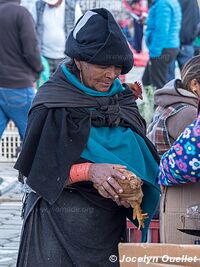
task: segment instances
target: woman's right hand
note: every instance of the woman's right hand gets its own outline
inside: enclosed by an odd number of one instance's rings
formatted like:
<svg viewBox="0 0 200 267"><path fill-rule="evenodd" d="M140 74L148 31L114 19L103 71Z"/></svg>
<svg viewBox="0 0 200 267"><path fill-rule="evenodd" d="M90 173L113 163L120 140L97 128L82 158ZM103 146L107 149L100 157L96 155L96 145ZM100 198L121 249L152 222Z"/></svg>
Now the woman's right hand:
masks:
<svg viewBox="0 0 200 267"><path fill-rule="evenodd" d="M117 181L117 179L125 179L124 175L117 169L124 169L127 167L117 164L97 164L95 163L90 166L88 174L90 182L91 181L92 181L94 186L103 197L107 198L111 198L119 205L124 205L124 206L128 207L128 205L126 206L126 203L120 203L119 198L119 193L121 193L124 191Z"/></svg>

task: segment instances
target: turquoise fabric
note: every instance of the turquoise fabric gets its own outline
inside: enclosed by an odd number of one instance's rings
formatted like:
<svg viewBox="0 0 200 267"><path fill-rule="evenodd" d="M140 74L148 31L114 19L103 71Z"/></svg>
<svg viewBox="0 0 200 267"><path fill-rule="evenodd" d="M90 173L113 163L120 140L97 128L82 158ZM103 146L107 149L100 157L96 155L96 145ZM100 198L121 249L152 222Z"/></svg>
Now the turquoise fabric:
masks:
<svg viewBox="0 0 200 267"><path fill-rule="evenodd" d="M153 217L160 196L159 187L156 180L158 176L158 165L142 137L140 136L129 128L120 127L114 128L103 127L99 128L91 127L89 138L88 142L84 150L80 156L96 163L104 163L121 164L127 166L128 170L132 171L140 177L145 183L143 187L143 191L144 195L142 205L142 210L149 213L149 218L145 220L145 227L142 231L142 242L145 242L147 232L150 222ZM137 225L137 221L133 221L134 224Z"/></svg>
<svg viewBox="0 0 200 267"><path fill-rule="evenodd" d="M145 142L141 136L134 132L130 128L120 127L91 127L87 145L81 155L81 157L96 163L108 163L126 165L128 170L132 171L140 177L144 181L143 190L144 196L142 204L142 208L144 212L148 212L150 218L145 220L145 227L142 231L142 241L144 242L146 238L146 234L151 220L154 214L159 198L160 193L159 190L159 185L157 184L158 170L158 165ZM65 75L72 84L87 94L94 96L110 96L118 93L124 90L124 89L119 79L115 79L114 83L108 92L99 92L85 86L71 73L69 71L63 63L62 70ZM136 226L138 221L133 221Z"/></svg>
<svg viewBox="0 0 200 267"><path fill-rule="evenodd" d="M110 163L117 164L126 165L128 170L132 171L148 183L155 185L155 178L158 174L158 165L155 160L142 137L133 131L129 128L119 127L116 128L102 127L99 128L91 127L88 143L81 156L89 160L93 161L97 163Z"/></svg>
<svg viewBox="0 0 200 267"><path fill-rule="evenodd" d="M120 80L121 79L116 78L114 81L114 82L110 88L107 92L102 92L96 91L88 87L87 87L80 82L76 77L76 76L71 73L63 63L61 67L63 72L67 78L70 82L72 84L76 87L80 89L82 91L89 95L98 97L101 96L111 96L117 94L121 92L125 89L122 84Z"/></svg>
<svg viewBox="0 0 200 267"><path fill-rule="evenodd" d="M40 76L39 80L36 81L36 86L37 90L44 82L45 84L46 80L47 82L50 76L50 67L48 62L46 58L42 56L41 57L42 62L43 70Z"/></svg>

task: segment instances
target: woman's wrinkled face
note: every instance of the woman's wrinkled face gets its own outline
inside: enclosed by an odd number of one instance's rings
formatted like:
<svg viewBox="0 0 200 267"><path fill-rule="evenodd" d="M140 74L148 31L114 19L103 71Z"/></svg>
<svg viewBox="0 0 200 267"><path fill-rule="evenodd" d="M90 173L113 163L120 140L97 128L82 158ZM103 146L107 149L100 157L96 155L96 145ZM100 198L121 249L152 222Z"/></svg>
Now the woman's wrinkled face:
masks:
<svg viewBox="0 0 200 267"><path fill-rule="evenodd" d="M104 92L108 91L110 87L113 83L114 81L121 73L122 68L119 66L112 66L114 65L108 66L104 66L92 64L82 61L75 60L76 65L80 72L80 74L81 82L86 86L90 88L100 92Z"/></svg>

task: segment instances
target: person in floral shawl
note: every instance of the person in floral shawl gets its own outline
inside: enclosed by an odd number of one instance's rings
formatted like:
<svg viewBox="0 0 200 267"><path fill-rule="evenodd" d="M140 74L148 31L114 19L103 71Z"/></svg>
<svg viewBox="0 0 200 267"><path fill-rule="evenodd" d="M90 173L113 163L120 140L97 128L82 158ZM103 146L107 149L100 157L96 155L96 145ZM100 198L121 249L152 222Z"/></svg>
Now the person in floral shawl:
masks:
<svg viewBox="0 0 200 267"><path fill-rule="evenodd" d="M200 223L194 226L192 221L186 217L184 217L186 210L189 206L200 203L200 199L199 195L200 189L200 114L199 112L197 119L184 130L170 149L162 156L160 167L159 183L163 189L163 194L161 202L161 242L170 243L194 243L195 236L193 237L180 232L176 229L181 228L187 228L192 229L200 226Z"/></svg>
<svg viewBox="0 0 200 267"><path fill-rule="evenodd" d="M199 155L200 149L200 115L199 113L197 120L187 127L184 131L179 137L170 150L166 152L162 158L160 169L161 171L159 183L163 185L169 186L173 186L175 184L183 184L191 182L200 182L200 153Z"/></svg>

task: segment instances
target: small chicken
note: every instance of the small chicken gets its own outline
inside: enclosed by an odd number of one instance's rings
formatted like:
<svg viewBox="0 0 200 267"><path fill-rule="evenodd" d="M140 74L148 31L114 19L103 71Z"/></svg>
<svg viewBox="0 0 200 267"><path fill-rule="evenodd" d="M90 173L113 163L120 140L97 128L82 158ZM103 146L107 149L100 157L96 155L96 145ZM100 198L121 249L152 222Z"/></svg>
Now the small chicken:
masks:
<svg viewBox="0 0 200 267"><path fill-rule="evenodd" d="M127 178L123 180L119 179L118 182L123 189L123 193L119 194L121 200L127 201L131 206L133 209L133 219L137 218L139 225L138 230L142 227L144 228L144 220L148 217L148 213L142 213L142 211L140 205L142 202L143 195L142 188L142 184L143 184L142 180L138 177L132 172L125 169L119 169L119 171Z"/></svg>
<svg viewBox="0 0 200 267"><path fill-rule="evenodd" d="M140 98L141 100L143 99L142 92L142 86L140 82L137 81L133 83L127 83L128 87L133 91L135 98L136 99Z"/></svg>

